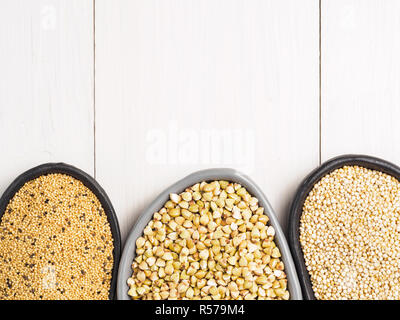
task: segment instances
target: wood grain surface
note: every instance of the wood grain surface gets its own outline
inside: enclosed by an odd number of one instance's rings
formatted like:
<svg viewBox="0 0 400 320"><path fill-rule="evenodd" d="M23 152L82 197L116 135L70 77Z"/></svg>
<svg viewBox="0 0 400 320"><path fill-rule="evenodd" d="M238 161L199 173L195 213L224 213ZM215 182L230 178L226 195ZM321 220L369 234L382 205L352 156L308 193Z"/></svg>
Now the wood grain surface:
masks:
<svg viewBox="0 0 400 320"><path fill-rule="evenodd" d="M232 167L247 174L259 184L273 205L284 228L287 223L288 209L295 190L305 175L322 161L344 153L361 153L378 156L400 164L400 132L396 124L400 114L400 2L395 0L201 0L0 0L0 151L0 193L4 190L18 174L40 163L61 161L77 166L95 176L114 202L124 238L142 210L165 188L191 172L210 167Z"/></svg>

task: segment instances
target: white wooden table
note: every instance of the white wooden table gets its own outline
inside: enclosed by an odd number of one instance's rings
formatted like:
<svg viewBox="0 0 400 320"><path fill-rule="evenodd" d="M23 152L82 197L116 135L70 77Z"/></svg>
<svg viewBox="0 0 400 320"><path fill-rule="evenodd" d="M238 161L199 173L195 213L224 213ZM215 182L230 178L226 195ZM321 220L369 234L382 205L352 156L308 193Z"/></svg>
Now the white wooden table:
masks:
<svg viewBox="0 0 400 320"><path fill-rule="evenodd" d="M378 156L400 165L400 0L193 0L0 0L0 193L4 190L18 174L41 163L60 161L74 165L95 176L113 201L124 238L142 209L164 188L193 171L211 167L234 167L250 175L264 189L285 227L290 203L296 188L305 175L322 161L343 153L361 153Z"/></svg>

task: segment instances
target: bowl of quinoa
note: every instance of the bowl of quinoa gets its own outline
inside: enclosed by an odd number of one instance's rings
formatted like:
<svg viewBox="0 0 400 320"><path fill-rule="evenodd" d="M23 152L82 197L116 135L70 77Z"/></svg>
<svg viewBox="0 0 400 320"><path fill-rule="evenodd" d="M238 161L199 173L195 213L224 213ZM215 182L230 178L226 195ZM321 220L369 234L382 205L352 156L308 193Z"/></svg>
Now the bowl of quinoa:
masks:
<svg viewBox="0 0 400 320"><path fill-rule="evenodd" d="M142 213L128 237L122 256L119 270L117 291L118 299L125 300L194 300L205 299L209 300L266 299L294 300L302 298L294 264L285 238L272 208L262 191L250 178L233 169L209 169L196 172L182 179L162 192Z"/></svg>
<svg viewBox="0 0 400 320"><path fill-rule="evenodd" d="M63 163L49 163L34 168L20 175L7 189L0 200L0 299L7 300L101 300L114 299L117 272L120 254L120 235L118 223L113 207L105 192L93 178L79 169Z"/></svg>
<svg viewBox="0 0 400 320"><path fill-rule="evenodd" d="M373 157L361 155L345 155L327 161L309 175L301 184L291 206L289 220L289 241L305 299L314 300L400 300L400 279L399 275L400 263L400 199L400 168L389 162Z"/></svg>

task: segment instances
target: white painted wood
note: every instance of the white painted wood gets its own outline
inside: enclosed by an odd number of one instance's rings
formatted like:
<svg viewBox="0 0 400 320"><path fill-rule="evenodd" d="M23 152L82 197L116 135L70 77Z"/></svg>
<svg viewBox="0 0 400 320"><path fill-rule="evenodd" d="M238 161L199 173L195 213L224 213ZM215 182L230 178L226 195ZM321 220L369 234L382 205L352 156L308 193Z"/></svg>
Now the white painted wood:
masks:
<svg viewBox="0 0 400 320"><path fill-rule="evenodd" d="M0 164L0 193L4 190L17 175L32 167L45 162L61 161L75 165L93 175L93 9L91 0L51 0L43 1L21 0L1 0L0 5L0 146L1 153Z"/></svg>
<svg viewBox="0 0 400 320"><path fill-rule="evenodd" d="M211 167L234 167L249 174L264 190L278 213L281 222L286 226L287 210L294 192L303 177L318 164L319 152L319 18L318 1L216 0L120 0L116 1L96 0L96 129L97 178L109 194L115 206L124 238L142 210L166 187L193 171Z"/></svg>
<svg viewBox="0 0 400 320"><path fill-rule="evenodd" d="M400 128L399 124L400 114L400 1L394 0L338 0L332 1L322 0L322 7L322 159L326 160L334 156L347 153L359 153L372 155L384 158L400 165Z"/></svg>

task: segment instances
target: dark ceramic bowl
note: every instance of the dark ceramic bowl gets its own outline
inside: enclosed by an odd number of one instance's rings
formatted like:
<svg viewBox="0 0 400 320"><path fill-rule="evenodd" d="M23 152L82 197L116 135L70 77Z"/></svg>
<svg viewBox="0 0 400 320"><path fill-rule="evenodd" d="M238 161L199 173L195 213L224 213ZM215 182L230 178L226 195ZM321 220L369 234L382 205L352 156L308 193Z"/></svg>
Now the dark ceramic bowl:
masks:
<svg viewBox="0 0 400 320"><path fill-rule="evenodd" d="M358 166L382 172L394 177L400 181L400 168L393 164L384 160L370 156L360 155L343 155L329 160L313 171L308 175L298 188L291 206L289 217L289 232L288 236L289 244L296 267L303 293L303 297L307 300L315 300L315 298L309 274L306 268L305 262L299 239L299 227L304 203L309 193L315 185L326 175L339 168L346 166Z"/></svg>
<svg viewBox="0 0 400 320"><path fill-rule="evenodd" d="M80 181L96 195L100 202L107 216L108 221L110 225L114 243L113 258L113 267L109 298L114 300L117 280L117 275L121 251L121 239L118 221L113 207L109 198L103 189L93 178L83 171L70 165L62 163L47 163L28 170L16 178L6 190L0 199L0 220L7 206L18 190L27 182L44 175L56 173L65 174L73 177Z"/></svg>

